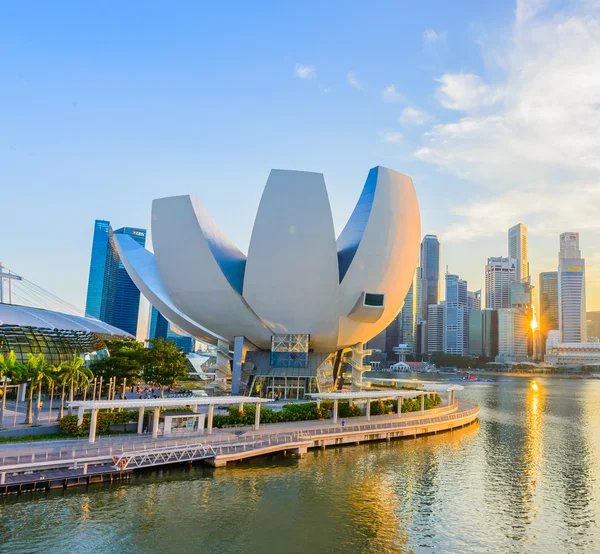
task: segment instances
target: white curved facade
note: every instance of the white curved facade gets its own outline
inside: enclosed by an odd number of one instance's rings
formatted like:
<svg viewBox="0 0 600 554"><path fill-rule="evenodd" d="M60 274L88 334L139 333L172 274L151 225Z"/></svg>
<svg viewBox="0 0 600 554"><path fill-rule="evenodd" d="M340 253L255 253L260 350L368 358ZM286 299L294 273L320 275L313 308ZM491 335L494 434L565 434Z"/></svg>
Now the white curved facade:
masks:
<svg viewBox="0 0 600 554"><path fill-rule="evenodd" d="M338 337L339 304L338 300L339 278L336 243L332 216L323 174L295 171L272 170L262 196L251 238L242 294L249 304L272 331L279 334L298 333L310 333L312 347L316 350L332 351L336 349Z"/></svg>
<svg viewBox="0 0 600 554"><path fill-rule="evenodd" d="M417 264L420 239L420 218L416 194L410 178L386 168L376 167L371 170L355 209L340 237L336 240L327 192L322 174L272 169L261 200L250 243L248 258L231 243L220 230L200 200L187 196L160 199L153 202L152 221L154 256L133 241L117 237L119 252L127 270L144 295L169 319L193 335L207 342L232 341L237 336L243 336L260 348L269 349L272 334L310 334L310 348L315 351L329 352L370 339L386 327L400 310Z"/></svg>

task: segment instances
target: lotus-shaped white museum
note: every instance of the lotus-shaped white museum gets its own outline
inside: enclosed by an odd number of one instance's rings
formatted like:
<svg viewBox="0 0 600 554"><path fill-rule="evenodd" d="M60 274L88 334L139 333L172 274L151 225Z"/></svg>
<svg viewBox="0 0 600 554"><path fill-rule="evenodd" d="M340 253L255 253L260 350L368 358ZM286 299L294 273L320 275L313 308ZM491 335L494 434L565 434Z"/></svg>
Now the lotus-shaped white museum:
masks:
<svg viewBox="0 0 600 554"><path fill-rule="evenodd" d="M374 167L369 173L356 207L337 241L324 176L319 173L272 169L262 196L246 256L223 234L200 200L189 196L176 196L154 200L152 210L152 239L154 255L126 235L114 235L119 255L133 281L151 304L173 323L200 340L220 345L223 350L230 349L236 340L253 350L270 350L281 335L309 335L309 352L331 353L365 342L383 330L400 311L417 265L420 236L420 215L415 191L410 177L382 167Z"/></svg>

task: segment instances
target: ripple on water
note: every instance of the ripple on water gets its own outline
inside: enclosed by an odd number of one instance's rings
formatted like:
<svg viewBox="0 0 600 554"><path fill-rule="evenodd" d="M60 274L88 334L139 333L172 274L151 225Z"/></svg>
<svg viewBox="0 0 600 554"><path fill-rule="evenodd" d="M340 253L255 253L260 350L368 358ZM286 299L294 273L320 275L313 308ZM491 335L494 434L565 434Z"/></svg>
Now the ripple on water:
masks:
<svg viewBox="0 0 600 554"><path fill-rule="evenodd" d="M446 552L450 553L513 552L597 552L600 536L598 529L598 464L600 449L600 382L580 382L538 379L538 392L532 391L527 380L516 379L512 382L466 387L464 396L481 404L480 423L449 433L417 439L309 452L302 460L278 458L244 463L230 469L216 471L202 466L185 467L136 475L131 482L49 493L45 495L4 498L0 502L0 549L4 552L76 553L251 552L360 552Z"/></svg>

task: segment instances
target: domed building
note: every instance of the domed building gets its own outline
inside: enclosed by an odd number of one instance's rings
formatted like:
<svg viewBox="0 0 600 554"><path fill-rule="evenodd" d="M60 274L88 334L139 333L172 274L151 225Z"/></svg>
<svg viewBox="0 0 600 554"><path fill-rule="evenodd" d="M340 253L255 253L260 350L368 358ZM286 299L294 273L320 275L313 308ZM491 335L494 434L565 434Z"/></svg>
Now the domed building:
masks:
<svg viewBox="0 0 600 554"><path fill-rule="evenodd" d="M133 338L128 333L95 319L31 307L0 303L0 354L7 355L11 350L15 352L18 361L25 362L29 353L37 354L42 353L50 364L57 365L76 356L89 357L104 349L104 341L110 339L118 339Z"/></svg>
<svg viewBox="0 0 600 554"><path fill-rule="evenodd" d="M360 387L364 343L387 327L399 312L413 276L419 255L420 217L416 194L410 177L380 166L371 169L353 213L337 240L324 177L319 173L272 169L260 202L247 257L225 236L200 200L187 195L154 200L152 210L153 254L125 235L114 237L118 253L134 283L156 309L177 326L198 339L217 346L218 360L216 365L224 391L230 378L233 392L301 398L305 393L335 389L351 382L354 388ZM182 249L180 237L186 237L186 246Z"/></svg>

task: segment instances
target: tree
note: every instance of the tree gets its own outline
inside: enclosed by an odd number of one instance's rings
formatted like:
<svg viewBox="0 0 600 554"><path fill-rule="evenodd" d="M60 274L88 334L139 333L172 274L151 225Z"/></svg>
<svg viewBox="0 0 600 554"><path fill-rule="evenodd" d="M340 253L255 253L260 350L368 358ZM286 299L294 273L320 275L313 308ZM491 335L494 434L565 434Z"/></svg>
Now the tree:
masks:
<svg viewBox="0 0 600 554"><path fill-rule="evenodd" d="M61 387L61 396L59 412L58 420L60 421L64 415L64 406L65 390L69 373L63 369L62 365L57 369L57 373L55 377L55 383L57 387Z"/></svg>
<svg viewBox="0 0 600 554"><path fill-rule="evenodd" d="M24 373L27 379L30 383L29 397L25 424L33 424L33 400L34 388L38 388L38 404L36 411L35 424L39 419L39 404L41 397L42 382L51 380L51 372L55 370L46 360L42 352L37 355L28 352Z"/></svg>
<svg viewBox="0 0 600 554"><path fill-rule="evenodd" d="M79 357L74 357L73 359L62 363L60 367L60 371L63 372L65 383L69 385L69 401L73 403L74 388L77 387L87 386L93 375L91 370L83 366L84 360ZM71 404L69 407L69 414L73 413Z"/></svg>
<svg viewBox="0 0 600 554"><path fill-rule="evenodd" d="M19 381L19 378L22 372L22 364L17 361L15 353L11 350L7 356L0 354L0 376L3 380L2 398L0 416L0 427L3 427L6 405L6 398L7 394L8 380L15 382Z"/></svg>
<svg viewBox="0 0 600 554"><path fill-rule="evenodd" d="M135 341L131 341L114 340L112 341L106 341L106 346L109 351L109 357L93 361L91 365L91 368L95 376L102 377L104 382L108 383L109 379L114 377L119 381L125 378L129 381L134 381L140 378L147 363L147 350L144 345Z"/></svg>
<svg viewBox="0 0 600 554"><path fill-rule="evenodd" d="M174 386L181 379L188 375L187 359L182 349L178 349L174 341L170 340L166 341L162 338L152 339L147 355L148 365L144 372L144 377L145 381L155 383L161 387L161 396L164 396L164 392L163 387Z"/></svg>

